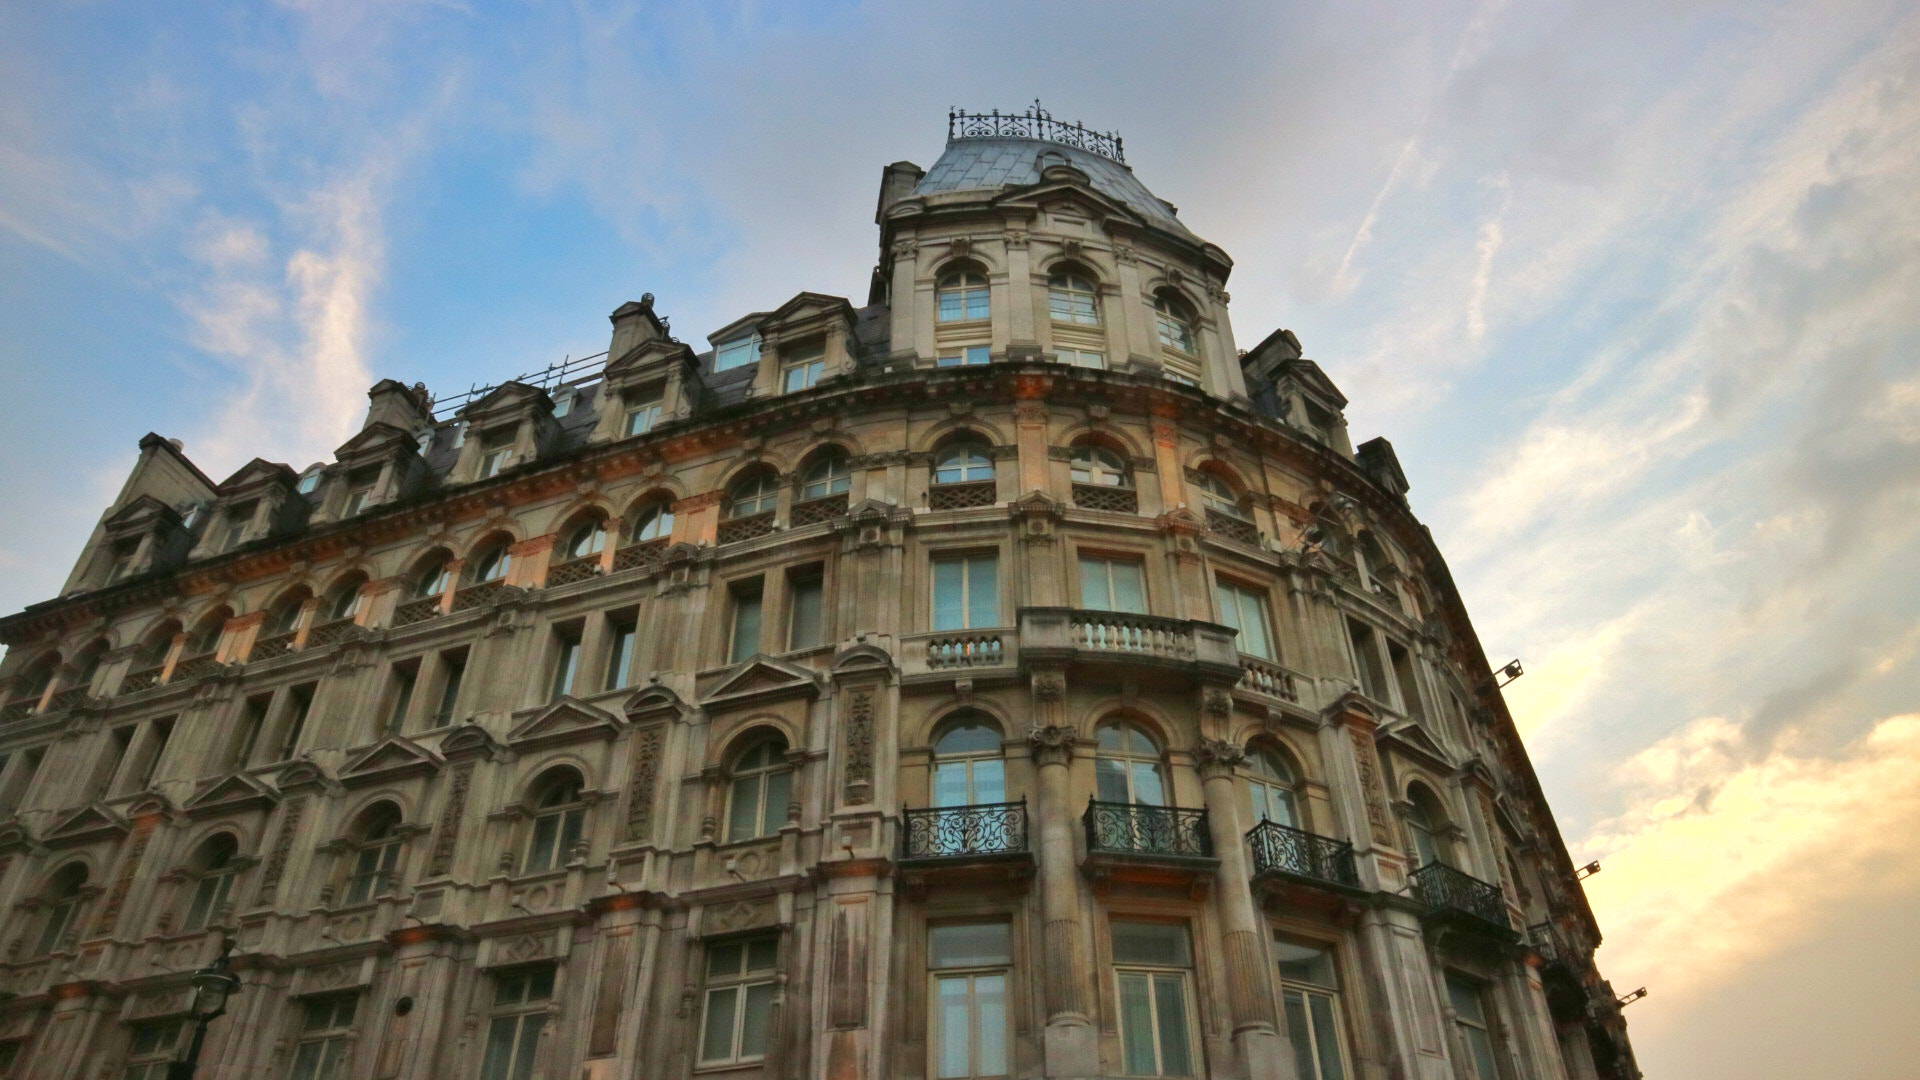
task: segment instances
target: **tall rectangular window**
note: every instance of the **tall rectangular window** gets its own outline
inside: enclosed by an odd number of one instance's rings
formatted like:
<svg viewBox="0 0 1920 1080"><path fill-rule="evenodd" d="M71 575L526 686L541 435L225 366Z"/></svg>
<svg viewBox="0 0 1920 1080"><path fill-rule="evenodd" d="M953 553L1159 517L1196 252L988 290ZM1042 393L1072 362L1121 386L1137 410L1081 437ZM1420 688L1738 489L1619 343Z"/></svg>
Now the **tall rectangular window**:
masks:
<svg viewBox="0 0 1920 1080"><path fill-rule="evenodd" d="M371 501L378 477L377 470L362 470L350 475L348 479L348 489L342 513L342 517L352 517L363 511Z"/></svg>
<svg viewBox="0 0 1920 1080"><path fill-rule="evenodd" d="M393 671L393 683L387 720L387 731L392 732L402 731L412 702L418 678L418 660L404 664L395 664Z"/></svg>
<svg viewBox="0 0 1920 1080"><path fill-rule="evenodd" d="M1086 609L1137 614L1147 613L1143 569L1140 561L1118 559L1082 554L1079 559L1081 606Z"/></svg>
<svg viewBox="0 0 1920 1080"><path fill-rule="evenodd" d="M1221 622L1237 630L1236 647L1240 652L1271 661L1277 660L1273 642L1264 593L1235 584L1216 580L1216 592Z"/></svg>
<svg viewBox="0 0 1920 1080"><path fill-rule="evenodd" d="M276 761L290 760L294 755L304 730L316 688L315 683L290 688L284 734L279 741Z"/></svg>
<svg viewBox="0 0 1920 1080"><path fill-rule="evenodd" d="M11 773L0 770L0 805L17 808L23 804L45 756L45 746L38 746L25 751Z"/></svg>
<svg viewBox="0 0 1920 1080"><path fill-rule="evenodd" d="M633 436L648 433L659 423L663 404L657 390L646 396L635 396L626 398L622 431L625 436Z"/></svg>
<svg viewBox="0 0 1920 1080"><path fill-rule="evenodd" d="M485 479L499 475L512 460L514 432L510 429L500 431L490 432L483 435L480 464L477 479Z"/></svg>
<svg viewBox="0 0 1920 1080"><path fill-rule="evenodd" d="M933 630L947 630L1000 626L997 555L987 554L936 559L933 563Z"/></svg>
<svg viewBox="0 0 1920 1080"><path fill-rule="evenodd" d="M272 695L261 695L246 699L244 704L240 731L236 738L228 764L231 769L244 769L249 763L267 719L272 701Z"/></svg>
<svg viewBox="0 0 1920 1080"><path fill-rule="evenodd" d="M757 936L710 943L706 951L706 974L699 1062L703 1065L756 1061L764 1058L770 1039L778 949L778 935Z"/></svg>
<svg viewBox="0 0 1920 1080"><path fill-rule="evenodd" d="M467 659L466 650L462 649L441 654L442 677L438 703L431 721L431 726L437 728L451 724L457 714L458 701L464 679Z"/></svg>
<svg viewBox="0 0 1920 1080"><path fill-rule="evenodd" d="M1011 956L1009 928L1006 922L936 926L930 930L929 961L932 977L932 1002L931 1035L936 1077L943 1079L1009 1076L1009 995Z"/></svg>
<svg viewBox="0 0 1920 1080"><path fill-rule="evenodd" d="M1350 642L1362 691L1376 702L1387 703L1391 701L1378 643L1378 637L1371 626L1349 619L1348 626Z"/></svg>
<svg viewBox="0 0 1920 1080"><path fill-rule="evenodd" d="M576 626L554 628L555 656L549 700L556 700L573 692L581 652L581 629Z"/></svg>
<svg viewBox="0 0 1920 1080"><path fill-rule="evenodd" d="M609 690L625 688L631 680L637 639L637 626L631 616L618 617L609 616L609 648L604 687Z"/></svg>
<svg viewBox="0 0 1920 1080"><path fill-rule="evenodd" d="M358 994L344 994L307 1000L304 1004L301 1027L293 1059L292 1080L348 1080Z"/></svg>
<svg viewBox="0 0 1920 1080"><path fill-rule="evenodd" d="M150 749L141 765L137 784L133 790L145 790L149 788L158 770L172 733L174 723L172 718L153 721L151 733Z"/></svg>
<svg viewBox="0 0 1920 1080"><path fill-rule="evenodd" d="M824 347L817 346L800 350L785 358L782 367L782 379L783 391L790 393L811 388L817 384L824 374Z"/></svg>
<svg viewBox="0 0 1920 1080"><path fill-rule="evenodd" d="M257 509L257 502L249 501L226 509L221 519L222 533L214 549L219 552L229 551L241 543Z"/></svg>
<svg viewBox="0 0 1920 1080"><path fill-rule="evenodd" d="M1413 662L1409 650L1397 642L1388 640L1389 658L1400 694L1402 710L1412 717L1424 717L1424 709L1418 686Z"/></svg>
<svg viewBox="0 0 1920 1080"><path fill-rule="evenodd" d="M1193 960L1186 926L1176 924L1114 921L1111 926L1124 1072L1135 1076L1194 1076L1197 1066L1187 979Z"/></svg>
<svg viewBox="0 0 1920 1080"><path fill-rule="evenodd" d="M824 582L818 568L800 572L789 578L789 649L810 648L824 641Z"/></svg>
<svg viewBox="0 0 1920 1080"><path fill-rule="evenodd" d="M113 790L113 782L130 749L137 731L137 726L129 725L112 730L108 750L91 787L90 797L96 799L110 795Z"/></svg>
<svg viewBox="0 0 1920 1080"><path fill-rule="evenodd" d="M762 612L762 590L760 581L757 577L750 582L740 583L731 590L731 603L732 607L728 654L729 662L737 663L760 651Z"/></svg>
<svg viewBox="0 0 1920 1080"><path fill-rule="evenodd" d="M1332 948L1324 945L1280 937L1275 944L1282 983L1287 1032L1293 1043L1297 1076L1302 1080L1343 1080L1347 1077L1341 1026L1338 977Z"/></svg>
<svg viewBox="0 0 1920 1080"><path fill-rule="evenodd" d="M138 547L138 540L122 540L114 543L111 548L111 563L107 579L107 583L114 583L126 577L131 570Z"/></svg>
<svg viewBox="0 0 1920 1080"><path fill-rule="evenodd" d="M1445 978L1450 1001L1455 1015L1456 1029L1466 1055L1468 1071L1463 1080L1500 1080L1486 989L1484 985L1449 971Z"/></svg>
<svg viewBox="0 0 1920 1080"><path fill-rule="evenodd" d="M183 1023L178 1020L133 1025L126 1069L121 1080L165 1080L170 1074L169 1065L179 1047Z"/></svg>
<svg viewBox="0 0 1920 1080"><path fill-rule="evenodd" d="M481 1080L530 1080L534 1076L540 1036L554 991L555 969L549 965L496 975Z"/></svg>

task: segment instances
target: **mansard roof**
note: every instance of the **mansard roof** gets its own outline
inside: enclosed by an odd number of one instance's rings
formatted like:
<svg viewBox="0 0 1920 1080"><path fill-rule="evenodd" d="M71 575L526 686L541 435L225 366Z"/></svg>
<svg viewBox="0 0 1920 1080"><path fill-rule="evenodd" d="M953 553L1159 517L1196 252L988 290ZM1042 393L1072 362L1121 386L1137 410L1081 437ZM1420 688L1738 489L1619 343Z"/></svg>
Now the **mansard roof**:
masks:
<svg viewBox="0 0 1920 1080"><path fill-rule="evenodd" d="M1090 187L1148 219L1151 223L1191 238L1192 234L1178 218L1175 206L1154 195L1126 166L1099 155L1051 141L1021 138L968 138L949 141L943 153L916 186L913 194L924 195L950 191L1032 186L1040 183L1049 164L1065 164L1086 175Z"/></svg>

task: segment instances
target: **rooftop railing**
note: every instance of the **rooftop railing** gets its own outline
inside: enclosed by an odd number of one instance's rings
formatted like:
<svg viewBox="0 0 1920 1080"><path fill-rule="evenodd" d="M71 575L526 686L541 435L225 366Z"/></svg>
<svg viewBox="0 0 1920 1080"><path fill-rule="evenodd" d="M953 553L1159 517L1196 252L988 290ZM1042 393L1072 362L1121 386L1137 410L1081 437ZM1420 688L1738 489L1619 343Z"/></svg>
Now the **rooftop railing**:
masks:
<svg viewBox="0 0 1920 1080"><path fill-rule="evenodd" d="M1055 142L1100 155L1124 165L1123 139L1115 132L1096 132L1077 122L1056 121L1037 101L1023 112L1003 114L997 110L986 113L972 113L958 109L950 110L948 141L977 138L1022 138Z"/></svg>

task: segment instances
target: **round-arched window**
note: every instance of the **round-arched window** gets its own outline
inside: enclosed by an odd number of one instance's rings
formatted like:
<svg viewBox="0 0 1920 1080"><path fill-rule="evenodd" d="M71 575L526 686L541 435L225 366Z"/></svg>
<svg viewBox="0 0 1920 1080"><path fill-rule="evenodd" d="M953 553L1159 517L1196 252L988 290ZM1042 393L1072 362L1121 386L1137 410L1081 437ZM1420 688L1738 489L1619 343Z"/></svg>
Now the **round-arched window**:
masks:
<svg viewBox="0 0 1920 1080"><path fill-rule="evenodd" d="M1190 355L1197 353L1196 338L1193 317L1185 302L1170 292L1161 292L1155 296L1154 303L1157 330L1160 342L1166 348Z"/></svg>
<svg viewBox="0 0 1920 1080"><path fill-rule="evenodd" d="M450 569L451 561L445 558L437 558L424 567L415 580L414 597L422 599L440 596L445 593L450 583Z"/></svg>
<svg viewBox="0 0 1920 1080"><path fill-rule="evenodd" d="M1439 838L1438 827L1444 820L1432 794L1422 786L1415 786L1409 792L1408 804L1405 809L1405 819L1411 838L1417 868L1446 862L1443 846Z"/></svg>
<svg viewBox="0 0 1920 1080"><path fill-rule="evenodd" d="M341 621L355 618L359 610L361 602L361 590L365 579L356 574L354 577L336 587L328 603L326 613L327 621ZM416 583L416 594L418 591L418 583Z"/></svg>
<svg viewBox="0 0 1920 1080"><path fill-rule="evenodd" d="M524 872L533 873L552 869L562 864L583 836L586 807L582 794L583 784L579 775L570 769L564 769L544 780L537 790L534 800L535 811Z"/></svg>
<svg viewBox="0 0 1920 1080"><path fill-rule="evenodd" d="M291 633L296 629L302 606L307 598L303 588L300 593L282 600L270 613L262 632L265 637Z"/></svg>
<svg viewBox="0 0 1920 1080"><path fill-rule="evenodd" d="M182 926L184 932L203 930L212 918L217 917L229 897L236 870L232 860L237 853L237 843L231 835L223 833L206 840L199 848L190 863L189 871L197 880Z"/></svg>
<svg viewBox="0 0 1920 1080"><path fill-rule="evenodd" d="M66 865L52 876L43 895L47 915L33 955L44 956L60 946L64 937L75 923L89 875L86 865L77 862Z"/></svg>
<svg viewBox="0 0 1920 1080"><path fill-rule="evenodd" d="M1131 723L1120 721L1101 726L1098 732L1095 766L1098 799L1104 802L1159 806L1167 805L1166 787L1161 769L1160 749L1146 733Z"/></svg>
<svg viewBox="0 0 1920 1080"><path fill-rule="evenodd" d="M674 518L670 503L656 502L642 507L634 515L630 532L632 542L637 543L669 538L672 533Z"/></svg>
<svg viewBox="0 0 1920 1080"><path fill-rule="evenodd" d="M1240 505L1238 497L1229 484L1222 478L1210 472L1200 472L1193 482L1200 491L1205 508L1242 520L1247 520L1247 515Z"/></svg>
<svg viewBox="0 0 1920 1080"><path fill-rule="evenodd" d="M1249 758L1250 773L1249 788L1251 809L1250 820L1254 822L1269 821L1292 828L1299 827L1295 791L1296 781L1292 771L1279 755L1270 750L1256 750Z"/></svg>
<svg viewBox="0 0 1920 1080"><path fill-rule="evenodd" d="M840 453L831 453L824 456L808 468L803 477L801 491L801 500L814 500L849 491L851 484L851 469L847 457Z"/></svg>
<svg viewBox="0 0 1920 1080"><path fill-rule="evenodd" d="M985 445L972 440L964 440L947 445L936 454L932 482L939 485L986 481L994 479L994 465Z"/></svg>
<svg viewBox="0 0 1920 1080"><path fill-rule="evenodd" d="M1073 448L1070 467L1072 483L1104 487L1129 488L1133 486L1130 469L1127 463L1118 453L1099 445L1082 444Z"/></svg>
<svg viewBox="0 0 1920 1080"><path fill-rule="evenodd" d="M474 564L470 579L472 583L478 584L502 581L508 574L511 563L511 554L508 544L499 543L490 547Z"/></svg>
<svg viewBox="0 0 1920 1080"><path fill-rule="evenodd" d="M988 318L990 313L988 281L981 275L971 271L950 272L940 278L936 287L937 321L944 322L979 320Z"/></svg>
<svg viewBox="0 0 1920 1080"><path fill-rule="evenodd" d="M604 520L596 517L581 523L570 532L567 538L565 548L565 558L569 560L585 558L601 553L604 549L606 540L606 525Z"/></svg>
<svg viewBox="0 0 1920 1080"><path fill-rule="evenodd" d="M1051 321L1093 326L1101 324L1097 288L1087 277L1074 273L1055 273L1049 279L1049 311Z"/></svg>
<svg viewBox="0 0 1920 1080"><path fill-rule="evenodd" d="M786 758L787 744L779 735L771 735L755 742L737 756L731 769L732 781L729 794L727 840L732 841L775 835L786 821L792 786L792 767Z"/></svg>
<svg viewBox="0 0 1920 1080"><path fill-rule="evenodd" d="M1006 802L1005 770L1001 731L986 718L977 714L967 716L947 726L936 742L934 749L933 802L936 807L956 807Z"/></svg>
<svg viewBox="0 0 1920 1080"><path fill-rule="evenodd" d="M392 893L397 883L397 864L403 838L397 833L401 820L399 811L390 804L384 803L363 814L355 837L357 848L346 891L346 904L362 903Z"/></svg>
<svg viewBox="0 0 1920 1080"><path fill-rule="evenodd" d="M728 492L728 518L738 518L773 512L778 505L779 485L776 475L770 471L762 470L738 480Z"/></svg>

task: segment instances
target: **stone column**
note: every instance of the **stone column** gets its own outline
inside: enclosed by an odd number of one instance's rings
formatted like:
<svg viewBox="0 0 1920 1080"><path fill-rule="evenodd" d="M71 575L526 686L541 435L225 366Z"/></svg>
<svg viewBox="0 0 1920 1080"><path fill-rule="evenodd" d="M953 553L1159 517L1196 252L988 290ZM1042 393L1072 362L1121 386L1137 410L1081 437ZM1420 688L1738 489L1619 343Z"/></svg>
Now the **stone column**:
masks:
<svg viewBox="0 0 1920 1080"><path fill-rule="evenodd" d="M1252 1080L1294 1080L1291 1046L1279 1028L1263 942L1263 925L1254 906L1235 795L1234 770L1246 757L1240 746L1223 740L1202 739L1193 752L1200 773L1212 844L1219 863L1215 893L1222 929L1222 948L1232 1024L1232 1041L1241 1060L1242 1074Z"/></svg>
<svg viewBox="0 0 1920 1080"><path fill-rule="evenodd" d="M1053 1077L1089 1076L1098 1073L1098 1042L1086 1002L1087 985L1072 816L1069 806L1068 765L1078 736L1072 726L1051 722L1035 726L1027 736L1038 771L1037 818L1029 832L1037 835L1043 923L1044 1002L1047 1016L1044 1037L1045 1073ZM1058 720L1064 693L1064 678L1056 672L1034 676L1037 719Z"/></svg>

